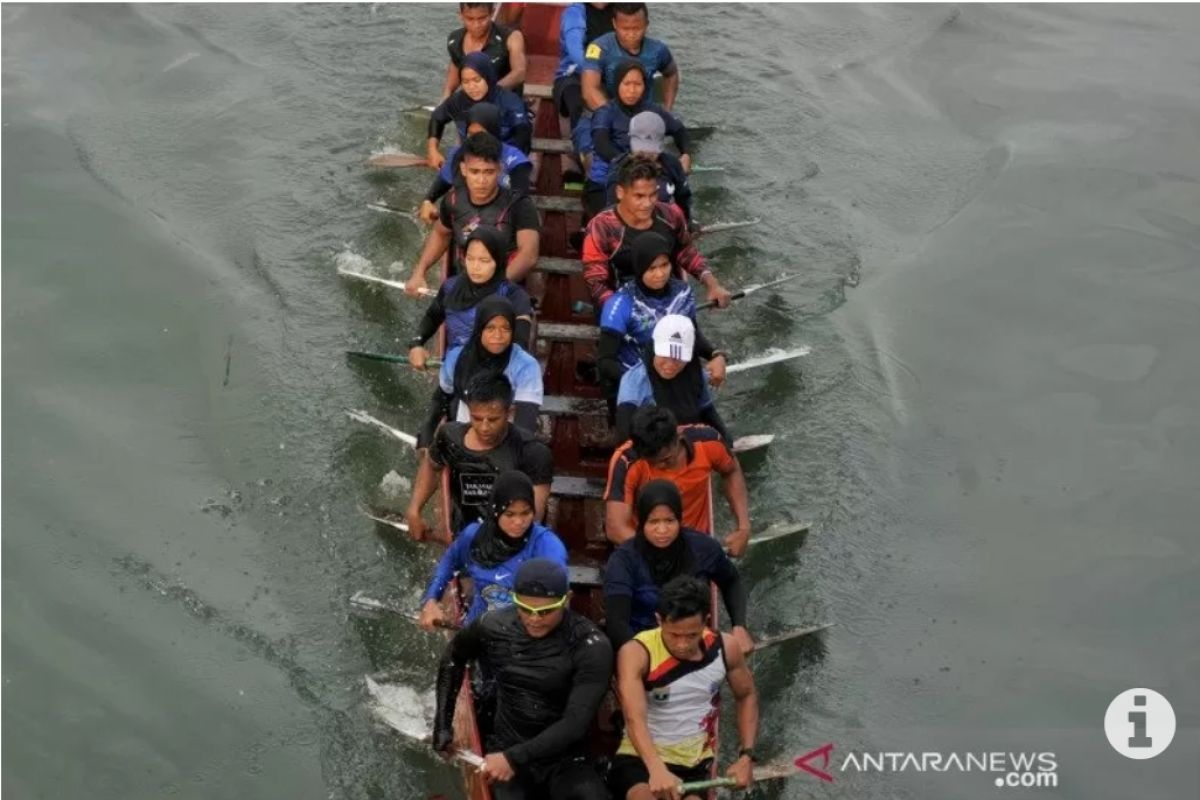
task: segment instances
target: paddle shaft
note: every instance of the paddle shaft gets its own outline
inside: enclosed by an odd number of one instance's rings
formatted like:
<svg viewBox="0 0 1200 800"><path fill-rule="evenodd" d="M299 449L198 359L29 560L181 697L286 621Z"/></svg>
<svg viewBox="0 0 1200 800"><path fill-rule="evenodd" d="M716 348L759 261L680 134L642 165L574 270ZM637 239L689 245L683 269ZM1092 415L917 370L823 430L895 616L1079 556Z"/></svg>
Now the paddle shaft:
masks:
<svg viewBox="0 0 1200 800"><path fill-rule="evenodd" d="M395 354L377 353L365 351L347 350L345 352L347 356L365 359L394 363L409 363L409 357ZM426 365L429 367L440 367L442 362L437 358L431 357L426 359Z"/></svg>

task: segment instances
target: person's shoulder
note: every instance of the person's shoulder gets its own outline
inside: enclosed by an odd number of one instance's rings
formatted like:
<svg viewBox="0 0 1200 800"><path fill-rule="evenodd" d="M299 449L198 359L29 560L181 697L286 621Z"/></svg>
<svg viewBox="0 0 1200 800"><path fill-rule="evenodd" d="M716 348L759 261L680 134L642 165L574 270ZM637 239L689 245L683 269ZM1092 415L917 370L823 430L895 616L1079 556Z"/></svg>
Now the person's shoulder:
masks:
<svg viewBox="0 0 1200 800"><path fill-rule="evenodd" d="M541 368L537 359L519 344L513 344L512 360L520 370L525 371L532 369L537 371L540 377L541 372Z"/></svg>
<svg viewBox="0 0 1200 800"><path fill-rule="evenodd" d="M680 426L680 431L685 438L690 442L694 444L709 442L723 443L723 440L718 432L709 425L697 423Z"/></svg>
<svg viewBox="0 0 1200 800"><path fill-rule="evenodd" d="M611 642L596 623L579 613L570 611L565 622L569 627L570 637L577 648L599 652L611 652Z"/></svg>
<svg viewBox="0 0 1200 800"><path fill-rule="evenodd" d="M485 635L491 635L502 634L520 624L515 605L501 608L491 609L484 613L475 623Z"/></svg>
<svg viewBox="0 0 1200 800"><path fill-rule="evenodd" d="M686 228L686 219L681 209L675 204L658 200L656 203L656 211L672 228Z"/></svg>
<svg viewBox="0 0 1200 800"><path fill-rule="evenodd" d="M461 43L466 33L466 27L460 27L451 31L447 36L447 42L448 46L453 47Z"/></svg>
<svg viewBox="0 0 1200 800"><path fill-rule="evenodd" d="M469 423L458 422L454 421L447 421L440 426L435 434L435 443L442 442L458 445L463 445L466 434L469 429Z"/></svg>
<svg viewBox="0 0 1200 800"><path fill-rule="evenodd" d="M690 528L683 528L681 534L688 545L693 552L704 555L718 555L724 552L723 545L716 537L705 534Z"/></svg>

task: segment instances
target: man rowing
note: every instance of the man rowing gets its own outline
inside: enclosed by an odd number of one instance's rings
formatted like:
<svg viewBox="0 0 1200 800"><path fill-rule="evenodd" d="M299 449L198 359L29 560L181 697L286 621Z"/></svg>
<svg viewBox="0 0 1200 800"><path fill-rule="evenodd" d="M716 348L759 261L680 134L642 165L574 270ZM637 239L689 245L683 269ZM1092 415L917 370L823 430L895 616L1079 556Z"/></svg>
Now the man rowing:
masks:
<svg viewBox="0 0 1200 800"><path fill-rule="evenodd" d="M460 72L467 54L482 51L492 62L498 77L498 86L521 95L526 71L526 62L524 38L522 32L493 21L494 3L459 2L459 13L464 26L450 33L447 40L447 49L450 59L441 98L446 99L460 85Z"/></svg>
<svg viewBox="0 0 1200 800"><path fill-rule="evenodd" d="M514 584L513 607L488 612L452 638L439 664L433 746L445 754L452 751L454 714L467 665L474 661L485 663L495 684L496 706L494 721L483 745L486 752L481 772L496 800L608 800L609 795L587 752L587 734L612 677L612 649L607 637L589 620L566 607L570 597L566 568L546 559L530 559L519 567Z"/></svg>
<svg viewBox="0 0 1200 800"><path fill-rule="evenodd" d="M489 133L475 133L468 137L463 149L460 167L464 185L455 185L440 201L438 218L428 236L405 287L407 296L416 297L427 289L426 272L450 249L450 275L463 271L461 260L470 233L481 224L499 229L505 235L508 245L508 257L505 274L509 281L520 282L533 268L539 255L540 221L532 200L527 195L519 195L499 185L501 143Z"/></svg>
<svg viewBox="0 0 1200 800"><path fill-rule="evenodd" d="M506 471L515 469L525 473L533 483L535 520L543 519L553 476L554 465L551 451L532 434L508 421L513 399L513 388L505 376L485 372L472 379L466 397L469 422L444 422L433 436L432 444L422 450L410 502L405 515L410 537L416 541L425 540L429 529L421 512L441 484L441 471L448 468L451 511L450 530L459 532L467 523L486 518L496 477ZM449 531L437 531L431 537L449 544Z"/></svg>
<svg viewBox="0 0 1200 800"><path fill-rule="evenodd" d="M577 125L584 108L581 84L582 71L585 61L585 50L598 38L613 31L610 3L599 2L571 3L563 12L560 22L559 44L560 48L560 57L553 84L553 102L560 115L569 117L572 130Z"/></svg>
<svg viewBox="0 0 1200 800"><path fill-rule="evenodd" d="M631 440L618 447L611 458L605 495L606 504L605 531L608 539L618 545L636 536L634 501L640 491L653 480L667 479L679 488L682 498L682 525L712 536L713 526L710 498L712 476L721 476L721 488L737 527L723 540L725 546L734 557L744 555L751 529L746 481L737 459L724 439L711 427L704 425L677 425L674 413L660 405L640 408L633 418Z"/></svg>
<svg viewBox="0 0 1200 800"><path fill-rule="evenodd" d="M632 247L639 237L649 232L657 233L671 243L670 258L679 278L686 273L697 279L705 288L709 299L717 302L718 307L728 307L731 293L721 285L696 247L684 216L677 206L658 201L660 169L657 162L647 156L630 157L621 167L616 191L617 204L596 214L588 224L582 250L583 276L597 310L602 309L605 302L620 286L634 277Z"/></svg>
<svg viewBox="0 0 1200 800"><path fill-rule="evenodd" d="M418 211L418 217L428 225L437 222L439 212L436 203L454 186L463 182L461 167L463 149L461 145L457 145L448 152L445 162L438 171ZM501 150L499 183L502 188L509 189L517 195L529 194L533 166L528 156L514 145L501 142ZM475 104L466 114L467 136L484 131L499 140L501 135L500 110L493 104L484 102Z"/></svg>
<svg viewBox="0 0 1200 800"><path fill-rule="evenodd" d="M669 581L658 596L657 627L640 633L620 648L617 658L618 691L625 720L625 732L609 772L609 786L615 797L625 800L700 798L708 793L682 795L681 783L708 779L717 754L715 748L721 684L728 683L734 697L740 748L738 758L725 772L742 790L751 783L759 715L756 689L738 638L709 629L704 622L710 606L708 585L686 574Z"/></svg>
<svg viewBox="0 0 1200 800"><path fill-rule="evenodd" d="M637 59L643 65L645 73L652 78L657 73L662 75L662 103L668 111L673 108L680 81L679 70L667 45L659 40L646 36L648 25L648 10L645 3L612 3L612 32L599 37L586 48L581 78L583 99L588 108L596 111L616 95L616 73L618 65L625 58Z"/></svg>

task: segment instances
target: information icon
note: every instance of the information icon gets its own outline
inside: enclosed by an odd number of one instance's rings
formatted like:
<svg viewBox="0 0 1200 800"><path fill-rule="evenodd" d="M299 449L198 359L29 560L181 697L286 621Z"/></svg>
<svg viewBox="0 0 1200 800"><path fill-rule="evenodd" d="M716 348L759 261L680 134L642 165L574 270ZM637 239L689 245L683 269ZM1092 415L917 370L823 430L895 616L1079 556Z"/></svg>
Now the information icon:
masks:
<svg viewBox="0 0 1200 800"><path fill-rule="evenodd" d="M1155 757L1164 751L1172 742L1176 729L1176 719L1172 706L1164 696L1152 689L1136 688L1123 691L1109 704L1104 721L1105 732L1110 743L1117 752L1128 758L1141 760Z"/></svg>

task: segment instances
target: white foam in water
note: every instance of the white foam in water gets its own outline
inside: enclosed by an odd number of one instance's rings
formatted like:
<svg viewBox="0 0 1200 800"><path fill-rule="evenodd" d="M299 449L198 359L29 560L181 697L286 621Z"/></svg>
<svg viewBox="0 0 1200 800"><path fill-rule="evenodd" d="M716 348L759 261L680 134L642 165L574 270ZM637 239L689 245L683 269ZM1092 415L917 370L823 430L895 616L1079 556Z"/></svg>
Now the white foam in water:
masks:
<svg viewBox="0 0 1200 800"><path fill-rule="evenodd" d="M380 489L388 498L397 498L411 490L411 482L406 478L400 475L394 470L387 473L380 482Z"/></svg>
<svg viewBox="0 0 1200 800"><path fill-rule="evenodd" d="M363 256L355 253L347 243L344 250L335 256L335 266L340 270L345 270L367 274L372 274L374 269L372 262Z"/></svg>
<svg viewBox="0 0 1200 800"><path fill-rule="evenodd" d="M424 740L430 738L436 707L436 700L432 690L422 694L410 686L397 683L379 683L366 675L365 680L371 699L370 708L385 723L402 734L414 740Z"/></svg>

